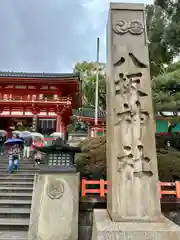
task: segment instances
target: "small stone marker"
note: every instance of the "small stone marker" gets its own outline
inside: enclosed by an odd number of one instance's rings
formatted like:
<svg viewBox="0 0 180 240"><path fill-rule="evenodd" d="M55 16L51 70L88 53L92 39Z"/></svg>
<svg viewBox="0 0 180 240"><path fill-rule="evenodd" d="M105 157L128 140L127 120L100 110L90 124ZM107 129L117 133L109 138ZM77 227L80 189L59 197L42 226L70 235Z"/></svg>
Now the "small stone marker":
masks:
<svg viewBox="0 0 180 240"><path fill-rule="evenodd" d="M29 229L28 240L59 240L57 239L66 240L78 240L78 225L79 203L79 174L76 169L74 162L75 153L81 151L80 148L70 146L65 143L63 139L58 139L51 145L40 148L37 147L38 150L46 154L46 158L40 169L40 173L35 177L32 202L30 224Z"/></svg>

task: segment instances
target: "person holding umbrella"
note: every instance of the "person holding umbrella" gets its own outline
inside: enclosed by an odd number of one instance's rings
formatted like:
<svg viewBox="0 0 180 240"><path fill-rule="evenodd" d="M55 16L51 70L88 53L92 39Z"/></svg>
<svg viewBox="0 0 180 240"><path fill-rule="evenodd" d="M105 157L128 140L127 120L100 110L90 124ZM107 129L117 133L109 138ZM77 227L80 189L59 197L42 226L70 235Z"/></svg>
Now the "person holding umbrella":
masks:
<svg viewBox="0 0 180 240"><path fill-rule="evenodd" d="M32 144L33 140L32 139L31 133L28 131L24 131L22 132L21 132L19 136L21 138L19 139L24 139L24 145L23 158L25 158L29 159L30 155L30 148Z"/></svg>
<svg viewBox="0 0 180 240"><path fill-rule="evenodd" d="M41 133L35 132L31 133L31 134L33 141L31 148L32 148L33 156L33 157L35 161L35 165L39 165L41 161L42 156L41 152L39 152L36 148L36 147L40 147L44 146L44 137Z"/></svg>
<svg viewBox="0 0 180 240"><path fill-rule="evenodd" d="M8 172L11 173L12 173L13 170L17 171L19 166L19 162L20 156L19 158L20 152L20 144L21 146L24 142L21 139L17 138L11 138L13 139L8 139L4 144L8 145L10 148L8 152L8 161L9 159Z"/></svg>

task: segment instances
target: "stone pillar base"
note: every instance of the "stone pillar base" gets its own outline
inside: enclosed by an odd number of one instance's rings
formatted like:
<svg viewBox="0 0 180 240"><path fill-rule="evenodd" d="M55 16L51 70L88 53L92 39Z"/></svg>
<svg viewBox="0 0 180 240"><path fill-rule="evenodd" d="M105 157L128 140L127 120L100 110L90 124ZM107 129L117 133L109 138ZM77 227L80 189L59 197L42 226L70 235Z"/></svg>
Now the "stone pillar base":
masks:
<svg viewBox="0 0 180 240"><path fill-rule="evenodd" d="M150 222L149 223L129 222L112 222L106 209L98 209L94 211L94 218L93 227L92 240L179 240L180 238L180 227L179 227L175 224L166 218L164 217L162 221L163 222L158 222L154 223Z"/></svg>
<svg viewBox="0 0 180 240"><path fill-rule="evenodd" d="M29 231L28 236L28 240L78 240L78 224L79 202L79 174L75 172L70 173L68 172L66 173L44 173L36 175L34 183L33 197L32 200L31 213Z"/></svg>

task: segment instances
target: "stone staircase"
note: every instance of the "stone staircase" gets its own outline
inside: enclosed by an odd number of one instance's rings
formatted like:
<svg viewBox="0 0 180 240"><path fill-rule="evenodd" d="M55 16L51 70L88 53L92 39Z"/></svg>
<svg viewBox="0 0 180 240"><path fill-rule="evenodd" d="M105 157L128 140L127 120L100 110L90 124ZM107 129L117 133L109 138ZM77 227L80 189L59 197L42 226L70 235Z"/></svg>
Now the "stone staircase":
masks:
<svg viewBox="0 0 180 240"><path fill-rule="evenodd" d="M7 173L7 169L8 163L7 156L0 156L0 240L5 240L9 239L14 240L27 240L28 230L29 226L30 212L32 198L34 175L37 170L31 161L21 159L20 163L20 167L18 172L11 174Z"/></svg>

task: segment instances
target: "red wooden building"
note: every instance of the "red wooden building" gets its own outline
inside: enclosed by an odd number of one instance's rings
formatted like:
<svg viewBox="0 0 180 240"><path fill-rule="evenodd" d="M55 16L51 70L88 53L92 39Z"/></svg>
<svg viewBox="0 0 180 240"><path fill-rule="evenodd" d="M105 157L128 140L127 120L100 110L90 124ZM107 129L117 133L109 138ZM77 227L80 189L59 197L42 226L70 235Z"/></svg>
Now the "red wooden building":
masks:
<svg viewBox="0 0 180 240"><path fill-rule="evenodd" d="M81 105L81 86L80 79L78 74L68 74L34 73L10 72L0 72L0 129L5 129L8 125L11 118L28 119L34 119L34 123L38 122L40 126L46 123L47 126L50 121L52 131L65 132L66 127L70 122L70 117L72 114L72 109L78 109Z"/></svg>

